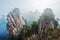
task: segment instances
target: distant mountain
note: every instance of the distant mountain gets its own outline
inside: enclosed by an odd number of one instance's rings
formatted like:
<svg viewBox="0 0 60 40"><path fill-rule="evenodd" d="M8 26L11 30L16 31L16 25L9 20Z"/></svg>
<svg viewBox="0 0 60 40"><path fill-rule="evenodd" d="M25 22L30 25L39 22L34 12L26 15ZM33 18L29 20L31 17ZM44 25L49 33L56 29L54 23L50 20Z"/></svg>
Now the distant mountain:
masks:
<svg viewBox="0 0 60 40"><path fill-rule="evenodd" d="M30 24L28 25L32 24L33 21L38 21L40 14L41 13L36 10L35 12L31 11L24 13L21 15L26 19L27 23L28 24Z"/></svg>
<svg viewBox="0 0 60 40"><path fill-rule="evenodd" d="M8 31L7 33L6 24L7 23L6 16L5 15L1 15L0 18L0 40L5 40L7 37Z"/></svg>

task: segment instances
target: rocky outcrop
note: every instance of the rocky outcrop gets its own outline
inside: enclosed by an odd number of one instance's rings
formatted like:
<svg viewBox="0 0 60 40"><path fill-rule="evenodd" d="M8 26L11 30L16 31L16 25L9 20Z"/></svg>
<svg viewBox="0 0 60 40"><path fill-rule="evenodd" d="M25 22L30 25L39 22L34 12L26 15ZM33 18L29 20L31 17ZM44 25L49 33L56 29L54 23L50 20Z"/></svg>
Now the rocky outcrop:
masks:
<svg viewBox="0 0 60 40"><path fill-rule="evenodd" d="M25 40L40 40L40 38L38 34L32 33L34 34L28 35L27 35L22 39Z"/></svg>
<svg viewBox="0 0 60 40"><path fill-rule="evenodd" d="M20 15L20 12L18 8L14 8L13 10L8 13L8 15L7 15L7 20L8 22L7 22L7 30L8 30L9 36L8 40L60 40L60 32L59 32L60 30L57 29L54 29L54 26L57 27L57 24L56 24L57 22L55 21L55 19L54 19L54 15L52 14L53 13L52 10L50 8L47 8L47 9L46 8L43 14L40 16L40 18L38 22L37 25L34 24L35 26L31 26L30 28L26 28L29 27L29 26L26 25L26 22L25 19ZM54 29L53 31L51 32L51 35L48 35L47 29L48 30L48 27ZM49 13L51 13L50 15ZM34 28L36 26L36 28ZM54 24L54 23L56 23ZM31 28L31 27L33 27ZM38 31L36 32L36 31ZM56 25L55 25L56 24ZM36 30L35 29L36 29ZM21 39L20 39L21 38Z"/></svg>
<svg viewBox="0 0 60 40"><path fill-rule="evenodd" d="M42 14L39 19L39 25L38 30L41 37L43 40L43 37L46 38L47 37L47 33L46 35L48 27L54 29L54 22L55 18L54 20L54 15L51 9L50 8L46 8ZM44 36L45 36L46 37L44 37ZM44 40L45 40L45 39L44 39Z"/></svg>
<svg viewBox="0 0 60 40"><path fill-rule="evenodd" d="M52 33L51 40L60 40L60 29L55 29Z"/></svg>
<svg viewBox="0 0 60 40"><path fill-rule="evenodd" d="M18 8L14 8L13 10L8 13L7 18L7 22L8 20L7 25L7 29L9 33L9 37L13 37L16 39L19 35L22 30L25 26L26 24L24 19L21 15L20 17L20 12ZM12 38L10 38L10 39L11 39Z"/></svg>

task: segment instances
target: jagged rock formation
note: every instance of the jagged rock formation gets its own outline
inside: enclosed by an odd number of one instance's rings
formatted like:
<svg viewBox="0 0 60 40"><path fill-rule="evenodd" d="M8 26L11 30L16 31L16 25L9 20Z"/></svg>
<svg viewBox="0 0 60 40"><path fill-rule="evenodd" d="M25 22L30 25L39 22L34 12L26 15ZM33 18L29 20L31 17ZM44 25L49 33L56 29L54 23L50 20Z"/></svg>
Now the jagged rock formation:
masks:
<svg viewBox="0 0 60 40"><path fill-rule="evenodd" d="M46 8L43 13L40 17L39 22L39 28L38 26L39 29L38 30L41 38L43 39L44 38L44 40L47 40L45 38L47 38L47 33L46 35L48 27L54 29L54 22L55 20L54 15L51 9L50 8ZM46 37L44 37L44 36L45 36Z"/></svg>
<svg viewBox="0 0 60 40"><path fill-rule="evenodd" d="M50 8L48 8L44 10L43 14L41 15L37 24L35 24L35 22L34 22L34 25L32 26L32 28L30 28L31 30L27 30L28 28L27 28L26 22L23 17L19 15L20 13L18 8L13 9L12 11L9 12L9 14L7 15L7 20L9 21L7 22L7 29L9 33L9 39L8 40L60 40L60 32L59 32L60 30L55 30L52 32L52 35L49 37L49 35L47 35L47 30L48 28L52 28L53 29L57 27L58 22L54 19L54 15L52 11ZM21 39L19 39L20 37ZM51 13L49 14L49 13ZM37 29L35 30L35 29ZM36 32L36 31L38 31ZM35 26L36 26L36 27ZM35 28L34 27L35 27ZM56 32L56 33L55 33Z"/></svg>
<svg viewBox="0 0 60 40"><path fill-rule="evenodd" d="M12 40L15 38L16 40L17 38L22 30L23 30L23 27L24 29L26 24L24 19L21 15L20 17L20 12L18 8L14 8L12 11L11 10L7 16L8 23L7 24L7 29L9 33L9 37L12 37L13 39ZM11 39L12 38L10 38L10 39Z"/></svg>

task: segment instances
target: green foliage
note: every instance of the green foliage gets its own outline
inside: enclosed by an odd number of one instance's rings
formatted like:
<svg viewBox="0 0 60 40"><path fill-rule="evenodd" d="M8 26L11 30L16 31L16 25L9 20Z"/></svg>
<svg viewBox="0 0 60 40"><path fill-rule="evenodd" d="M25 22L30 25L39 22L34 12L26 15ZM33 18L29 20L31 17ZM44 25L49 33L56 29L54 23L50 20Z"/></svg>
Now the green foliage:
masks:
<svg viewBox="0 0 60 40"><path fill-rule="evenodd" d="M48 36L51 36L53 31L53 29L52 28L48 28L47 31Z"/></svg>
<svg viewBox="0 0 60 40"><path fill-rule="evenodd" d="M35 21L33 21L32 25L31 23L32 29L31 27L32 31L33 32L37 31L38 25L39 24Z"/></svg>
<svg viewBox="0 0 60 40"><path fill-rule="evenodd" d="M31 29L31 27L30 26L26 26L26 30Z"/></svg>
<svg viewBox="0 0 60 40"><path fill-rule="evenodd" d="M36 21L32 21L34 22L30 25L32 26L26 26L26 30L25 28L26 31L26 34L24 35L30 35L32 33L37 31L38 23Z"/></svg>
<svg viewBox="0 0 60 40"><path fill-rule="evenodd" d="M29 35L33 32L32 31L30 26L26 26L25 32L26 30L25 35Z"/></svg>

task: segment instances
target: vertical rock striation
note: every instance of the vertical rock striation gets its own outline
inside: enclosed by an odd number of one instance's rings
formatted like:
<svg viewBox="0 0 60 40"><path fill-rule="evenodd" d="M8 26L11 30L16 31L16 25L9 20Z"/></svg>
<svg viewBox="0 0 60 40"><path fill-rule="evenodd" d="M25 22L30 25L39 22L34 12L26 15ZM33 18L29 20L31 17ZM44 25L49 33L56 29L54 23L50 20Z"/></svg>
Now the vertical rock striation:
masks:
<svg viewBox="0 0 60 40"><path fill-rule="evenodd" d="M47 37L46 32L47 34L47 29L50 28L54 29L54 25L55 17L52 10L50 8L46 8L40 17L39 22L39 27L38 28L40 29L38 29L40 36L42 40L46 40L46 35Z"/></svg>
<svg viewBox="0 0 60 40"><path fill-rule="evenodd" d="M24 19L21 15L20 17L20 12L18 8L14 8L13 10L8 13L7 18L8 22L7 23L7 29L9 33L9 37L12 37L10 39L12 38L15 39L13 38L17 39L20 33L25 26L26 24Z"/></svg>

